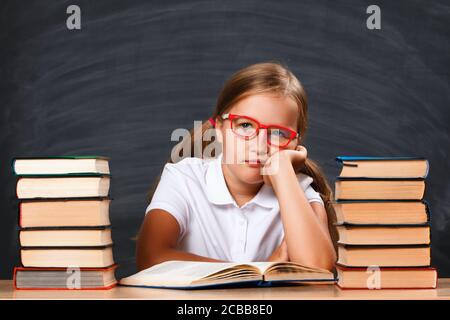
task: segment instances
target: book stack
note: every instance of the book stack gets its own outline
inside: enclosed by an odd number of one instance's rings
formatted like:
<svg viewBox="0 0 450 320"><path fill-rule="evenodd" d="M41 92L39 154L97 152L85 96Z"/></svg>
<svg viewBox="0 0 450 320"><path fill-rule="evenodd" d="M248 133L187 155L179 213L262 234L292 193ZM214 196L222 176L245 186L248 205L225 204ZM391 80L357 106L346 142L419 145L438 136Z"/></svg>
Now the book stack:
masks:
<svg viewBox="0 0 450 320"><path fill-rule="evenodd" d="M60 157L32 158L13 158L13 172L19 177L16 188L16 193L19 200L19 234L21 267L14 268L14 284L16 289L105 289L113 287L116 283L114 272L116 267L113 258L109 211L110 200L109 196L110 176L108 158L93 156L62 156Z"/></svg>
<svg viewBox="0 0 450 320"><path fill-rule="evenodd" d="M335 159L343 166L335 184L335 197L333 204L336 214L339 237L338 248L338 261L337 265L338 285L343 288L365 288L372 289L395 288L435 288L437 284L437 271L430 266L431 255L430 250L431 237L429 224L430 212L427 202L423 199L425 188L425 180L430 166L426 159L411 157L354 157L340 156Z"/></svg>

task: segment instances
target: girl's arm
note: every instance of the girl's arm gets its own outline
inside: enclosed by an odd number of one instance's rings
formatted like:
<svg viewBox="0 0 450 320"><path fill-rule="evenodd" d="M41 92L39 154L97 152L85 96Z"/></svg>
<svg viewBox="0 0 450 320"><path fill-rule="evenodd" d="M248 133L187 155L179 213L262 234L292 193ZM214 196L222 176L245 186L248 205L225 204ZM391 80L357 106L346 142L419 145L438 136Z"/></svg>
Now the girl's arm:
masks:
<svg viewBox="0 0 450 320"><path fill-rule="evenodd" d="M136 262L138 271L148 268L154 265L165 261L172 260L204 261L213 262L223 262L223 261L197 255L175 249L178 239L180 229L177 221L171 214L161 209L152 209L146 216L138 234L136 250Z"/></svg>
<svg viewBox="0 0 450 320"><path fill-rule="evenodd" d="M293 166L293 162L298 161L298 157L293 157L294 152L299 151L290 150L287 152L281 151L277 154L278 159L269 165L275 169L272 174L265 177L272 186L280 204L280 212L283 224L288 252L289 260L298 263L309 266L332 270L336 259L336 254L328 229L327 215L324 207L319 203L309 203L298 181Z"/></svg>

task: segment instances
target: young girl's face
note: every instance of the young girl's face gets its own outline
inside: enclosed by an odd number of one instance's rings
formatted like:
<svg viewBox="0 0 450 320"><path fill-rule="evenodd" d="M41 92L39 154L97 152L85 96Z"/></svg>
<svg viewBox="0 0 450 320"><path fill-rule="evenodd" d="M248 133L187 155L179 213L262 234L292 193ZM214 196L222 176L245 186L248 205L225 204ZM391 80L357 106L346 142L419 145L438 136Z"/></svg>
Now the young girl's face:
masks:
<svg viewBox="0 0 450 320"><path fill-rule="evenodd" d="M268 137L266 129L260 129L258 135L251 139L246 140L236 135L230 128L230 120L223 120L217 123L219 138L223 145L223 162L227 167L229 173L242 182L254 184L263 182L263 178L260 171L263 163L274 153L282 149L294 149L299 142L297 138L292 140L286 147L282 148L272 145L267 142ZM279 95L271 94L255 94L247 97L241 100L230 109L226 113L250 117L256 119L259 123L267 125L278 125L289 128L296 132L298 120L298 107L293 99Z"/></svg>

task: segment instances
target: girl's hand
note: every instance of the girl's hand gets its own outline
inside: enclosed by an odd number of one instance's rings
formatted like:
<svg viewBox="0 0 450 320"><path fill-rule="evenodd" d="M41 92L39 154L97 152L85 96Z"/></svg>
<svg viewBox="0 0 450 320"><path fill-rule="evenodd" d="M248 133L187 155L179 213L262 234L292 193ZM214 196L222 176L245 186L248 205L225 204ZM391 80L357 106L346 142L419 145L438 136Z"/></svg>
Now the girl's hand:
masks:
<svg viewBox="0 0 450 320"><path fill-rule="evenodd" d="M276 176L279 170L287 163L291 164L295 172L298 172L303 166L307 158L307 149L303 146L299 145L294 149L284 149L276 152L271 155L264 164L261 170L265 184L272 185L272 181Z"/></svg>
<svg viewBox="0 0 450 320"><path fill-rule="evenodd" d="M268 259L269 262L278 262L285 261L283 262L289 261L289 259L286 241L285 242L285 238L284 238L280 245L279 245Z"/></svg>
<svg viewBox="0 0 450 320"><path fill-rule="evenodd" d="M299 145L293 150L286 149L281 151L282 152L287 153L290 157L291 162L293 166L295 172L298 172L304 165L306 161L307 157L307 150L304 146L300 145Z"/></svg>

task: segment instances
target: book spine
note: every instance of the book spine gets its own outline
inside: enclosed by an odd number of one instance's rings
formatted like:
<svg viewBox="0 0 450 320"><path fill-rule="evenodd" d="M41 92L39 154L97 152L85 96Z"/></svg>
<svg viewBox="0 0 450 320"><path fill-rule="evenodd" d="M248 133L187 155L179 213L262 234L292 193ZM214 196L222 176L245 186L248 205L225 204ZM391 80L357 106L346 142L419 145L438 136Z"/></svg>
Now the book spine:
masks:
<svg viewBox="0 0 450 320"><path fill-rule="evenodd" d="M98 246L35 246L37 247L23 246L22 245L21 250L103 250L111 248L114 246L114 243L111 244Z"/></svg>
<svg viewBox="0 0 450 320"><path fill-rule="evenodd" d="M14 268L18 270L16 271L65 271L68 269L64 267L19 267L17 266ZM83 267L79 268L81 272L82 271L107 271L115 269L119 267L119 264L113 264L113 265L106 267Z"/></svg>
<svg viewBox="0 0 450 320"><path fill-rule="evenodd" d="M424 179L427 178L429 171L430 165L429 167L429 162L430 161L426 160L426 171L424 175Z"/></svg>
<svg viewBox="0 0 450 320"><path fill-rule="evenodd" d="M75 160L80 159L97 159L110 161L110 157L105 156L93 155L89 155L73 156L69 155L59 156L52 155L54 156L30 156L16 157L13 159L24 160L28 160L49 159L71 159Z"/></svg>
<svg viewBox="0 0 450 320"><path fill-rule="evenodd" d="M35 179L44 178L58 178L79 177L105 177L112 178L110 173L106 173L86 172L81 172L77 173L70 173L38 174L17 174L17 176L25 178L37 178Z"/></svg>
<svg viewBox="0 0 450 320"><path fill-rule="evenodd" d="M336 176L336 180L343 181L425 181L424 177L368 177L364 176L354 177L348 177Z"/></svg>
<svg viewBox="0 0 450 320"><path fill-rule="evenodd" d="M401 227L425 227L430 226L429 222L427 222L420 224L364 224L358 223L358 224L346 222L341 222L343 223L334 223L335 226L352 227L362 227L362 228L379 227L394 228Z"/></svg>
<svg viewBox="0 0 450 320"><path fill-rule="evenodd" d="M20 182L22 178L20 176L17 180L16 185L16 193L15 191L16 195L16 198L19 199L18 190L19 182Z"/></svg>
<svg viewBox="0 0 450 320"><path fill-rule="evenodd" d="M13 270L13 286L15 290L19 289L17 287L16 281L17 279L17 275L18 267L15 266Z"/></svg>
<svg viewBox="0 0 450 320"><path fill-rule="evenodd" d="M16 158L14 158L12 159L10 164L11 164L12 171L14 175L17 175L15 168L15 166Z"/></svg>
<svg viewBox="0 0 450 320"><path fill-rule="evenodd" d="M99 201L114 200L111 196L107 195L109 196L104 196L76 197L70 198L66 197L52 198L34 198L20 199L21 202L28 202L26 203L33 202L57 202L78 201Z"/></svg>
<svg viewBox="0 0 450 320"><path fill-rule="evenodd" d="M102 290L109 290L117 286L117 282L116 282L113 284L108 286L102 287L82 288L56 288L47 288L35 287L23 288L19 288L16 286L14 287L16 291L17 290L32 290L59 291L63 290L66 291L83 291Z"/></svg>
<svg viewBox="0 0 450 320"><path fill-rule="evenodd" d="M338 156L334 159L338 162L349 161L378 161L385 160L389 161L396 160L428 160L424 157L407 156L389 157L385 157L365 156Z"/></svg>
<svg viewBox="0 0 450 320"><path fill-rule="evenodd" d="M425 290L434 289L437 287L437 283L434 287L405 287L385 288L376 288L356 287L345 287L338 284L340 283L337 283L337 286L342 290L400 290Z"/></svg>
<svg viewBox="0 0 450 320"><path fill-rule="evenodd" d="M428 222L431 222L431 211L428 201L427 202L424 198L422 201L425 205L426 212L427 216Z"/></svg>
<svg viewBox="0 0 450 320"><path fill-rule="evenodd" d="M112 225L105 225L103 226L52 226L26 227L22 227L21 226L20 231L59 231L70 230L68 231L77 230L105 230L112 229Z"/></svg>
<svg viewBox="0 0 450 320"><path fill-rule="evenodd" d="M436 268L429 266L419 267L413 266L393 267L386 267L382 266L384 267L379 267L380 270L393 271L409 270L414 271L421 271L425 270L430 271L436 271ZM357 267L351 266L346 266L340 263L336 263L336 268L345 271L366 271L368 266Z"/></svg>
<svg viewBox="0 0 450 320"><path fill-rule="evenodd" d="M373 244L349 244L339 243L338 241L338 245L345 248L368 248L366 249L375 248L426 248L431 246L427 244L413 244L407 245L395 244L391 245L383 244L385 245Z"/></svg>

